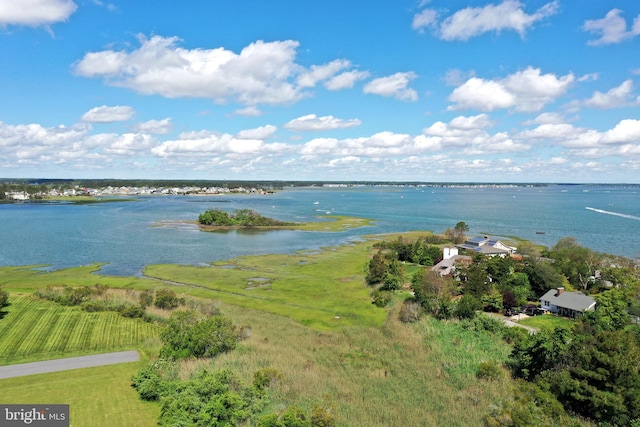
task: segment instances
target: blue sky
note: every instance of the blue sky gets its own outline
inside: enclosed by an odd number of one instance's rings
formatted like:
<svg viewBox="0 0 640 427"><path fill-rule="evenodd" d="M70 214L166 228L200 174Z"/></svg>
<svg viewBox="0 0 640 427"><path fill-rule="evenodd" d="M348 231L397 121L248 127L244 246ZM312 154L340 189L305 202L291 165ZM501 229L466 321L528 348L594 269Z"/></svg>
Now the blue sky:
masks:
<svg viewBox="0 0 640 427"><path fill-rule="evenodd" d="M640 182L640 3L636 0L589 1L545 0L458 1L454 0L382 0L373 2L325 0L321 2L237 0L233 1L0 0L0 177L71 178L232 179L526 182Z"/></svg>

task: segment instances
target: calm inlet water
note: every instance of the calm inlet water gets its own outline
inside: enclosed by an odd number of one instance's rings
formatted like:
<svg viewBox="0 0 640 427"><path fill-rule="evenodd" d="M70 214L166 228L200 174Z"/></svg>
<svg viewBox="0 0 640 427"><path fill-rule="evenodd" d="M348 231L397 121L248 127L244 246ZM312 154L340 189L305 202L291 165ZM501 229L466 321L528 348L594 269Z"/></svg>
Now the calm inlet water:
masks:
<svg viewBox="0 0 640 427"><path fill-rule="evenodd" d="M549 246L554 245L561 237L573 236L583 245L595 250L634 258L640 256L640 196L637 188L582 186L550 186L544 187L484 188L431 188L313 188L284 190L271 195L236 195L205 197L195 196L162 196L142 197L136 202L109 203L88 205L53 204L0 204L0 265L23 265L46 264L56 268L90 264L96 262L105 263L102 273L117 275L137 275L148 264L162 263L201 264L247 255L285 253L346 243L363 235L414 230L431 230L440 232L462 220L470 225L470 235L516 236ZM157 227L157 221L195 220L200 213L212 207L228 210L250 208L266 216L288 221L311 221L330 213L376 219L376 225L337 233L311 232L285 230L264 232L238 231L203 233L192 227Z"/></svg>

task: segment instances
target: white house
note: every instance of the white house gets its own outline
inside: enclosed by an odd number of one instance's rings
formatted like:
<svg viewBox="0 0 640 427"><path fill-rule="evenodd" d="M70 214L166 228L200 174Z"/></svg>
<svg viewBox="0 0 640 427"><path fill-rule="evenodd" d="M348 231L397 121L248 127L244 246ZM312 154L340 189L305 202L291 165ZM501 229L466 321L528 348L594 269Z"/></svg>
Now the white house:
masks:
<svg viewBox="0 0 640 427"><path fill-rule="evenodd" d="M582 315L587 311L595 310L596 301L592 298L580 292L565 292L564 288L560 287L560 288L550 290L540 298L541 308L550 311L559 315L574 318Z"/></svg>

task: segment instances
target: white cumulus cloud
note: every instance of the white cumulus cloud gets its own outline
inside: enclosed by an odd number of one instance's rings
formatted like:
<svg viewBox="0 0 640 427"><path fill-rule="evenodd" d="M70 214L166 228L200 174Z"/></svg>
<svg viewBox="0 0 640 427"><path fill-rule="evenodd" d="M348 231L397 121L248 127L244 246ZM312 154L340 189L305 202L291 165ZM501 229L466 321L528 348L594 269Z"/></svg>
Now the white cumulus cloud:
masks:
<svg viewBox="0 0 640 427"><path fill-rule="evenodd" d="M85 122L96 123L108 123L126 121L132 118L136 112L131 106L108 106L104 105L102 106L93 108L88 111L82 116L81 120Z"/></svg>
<svg viewBox="0 0 640 427"><path fill-rule="evenodd" d="M507 109L512 108L518 111L531 112L538 111L565 93L570 86L575 81L575 77L572 73L559 77L554 74L541 74L541 69L529 67L524 70L513 74L501 79L489 80L475 77L471 78L454 90L448 99L455 104L449 107L450 110L463 109L473 109L488 112L500 109Z"/></svg>
<svg viewBox="0 0 640 427"><path fill-rule="evenodd" d="M277 127L273 125L267 125L252 129L244 130L237 133L236 137L240 139L250 139L263 140L269 138L274 135L277 130Z"/></svg>
<svg viewBox="0 0 640 427"><path fill-rule="evenodd" d="M262 104L278 105L293 103L309 95L305 90L321 81L330 81L337 74L351 67L348 60L336 60L324 65L314 65L307 69L295 62L299 42L291 40L269 42L259 41L250 44L237 53L221 47L213 49L184 49L178 45L180 40L176 37L153 36L149 38L139 35L140 47L131 51L106 50L88 53L74 65L76 74L84 77L103 78L107 84L131 89L143 94L156 94L170 98L188 97L199 98L208 98L220 103L235 101L247 106Z"/></svg>
<svg viewBox="0 0 640 427"><path fill-rule="evenodd" d="M356 127L361 125L361 121L357 119L342 119L336 118L330 115L319 117L313 113L308 115L302 116L292 120L285 124L284 127L289 130L302 132L305 131L322 131L338 129L342 129Z"/></svg>
<svg viewBox="0 0 640 427"><path fill-rule="evenodd" d="M531 14L525 12L523 3L517 0L505 0L500 4L491 4L481 7L467 7L456 12L442 21L437 23L438 13L431 9L424 10L415 15L412 24L413 29L423 32L425 28L434 28L437 35L441 38L448 41L457 40L466 40L488 32L514 31L524 37L525 33L537 22L557 13L559 9L558 1L549 2Z"/></svg>
<svg viewBox="0 0 640 427"><path fill-rule="evenodd" d="M597 91L594 93L592 97L584 101L584 105L588 107L603 109L608 109L639 104L638 99L634 100L632 96L633 88L633 81L629 78L620 85L609 90L608 92L604 93Z"/></svg>
<svg viewBox="0 0 640 427"><path fill-rule="evenodd" d="M0 3L0 26L11 25L19 25L32 26L49 25L58 22L65 21L77 10L77 5L71 0L2 0Z"/></svg>
<svg viewBox="0 0 640 427"><path fill-rule="evenodd" d="M407 85L418 76L412 72L399 72L392 75L375 79L368 83L364 87L364 93L375 94L387 97L394 97L402 101L416 101L418 98L418 93Z"/></svg>
<svg viewBox="0 0 640 427"><path fill-rule="evenodd" d="M323 85L328 89L334 91L353 87L357 81L362 80L369 77L370 73L366 71L351 70L353 71L346 71L336 75L327 80Z"/></svg>
<svg viewBox="0 0 640 427"><path fill-rule="evenodd" d="M619 43L623 41L634 37L640 34L640 15L636 17L632 26L628 31L625 19L621 15L622 11L614 8L607 13L604 18L595 20L586 20L583 26L583 30L598 35L599 38L588 41L588 44L594 46Z"/></svg>
<svg viewBox="0 0 640 427"><path fill-rule="evenodd" d="M139 123L134 126L134 130L138 133L161 135L168 134L171 130L171 118L166 118L161 120L150 120L145 122Z"/></svg>

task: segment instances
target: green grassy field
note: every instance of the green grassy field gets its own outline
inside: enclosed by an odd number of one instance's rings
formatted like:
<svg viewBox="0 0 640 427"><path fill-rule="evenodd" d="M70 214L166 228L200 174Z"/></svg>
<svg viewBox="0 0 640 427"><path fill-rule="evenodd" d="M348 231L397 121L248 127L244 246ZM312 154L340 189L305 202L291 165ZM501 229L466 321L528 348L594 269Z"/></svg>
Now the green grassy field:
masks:
<svg viewBox="0 0 640 427"><path fill-rule="evenodd" d="M11 305L5 308L4 318L0 322L0 365L19 363L106 352L137 348L158 335L158 326L138 320L124 318L114 312L92 313L83 312L79 307L67 307L38 299L29 294L11 293L10 298Z"/></svg>
<svg viewBox="0 0 640 427"><path fill-rule="evenodd" d="M347 245L321 251L301 252L294 254L245 257L205 267L177 265L151 265L144 270L145 275L196 287L183 287L182 291L197 296L215 298L228 303L289 317L317 329L328 330L350 326L381 326L386 316L385 311L371 304L370 290L365 284L363 274L368 261L369 245L362 243L358 245Z"/></svg>
<svg viewBox="0 0 640 427"><path fill-rule="evenodd" d="M3 391L0 400L3 404L23 404L27 403L70 404L70 427L146 427L156 425L160 407L156 404L142 401L130 384L130 379L148 360L140 362L106 366L7 379L0 380L0 386Z"/></svg>

